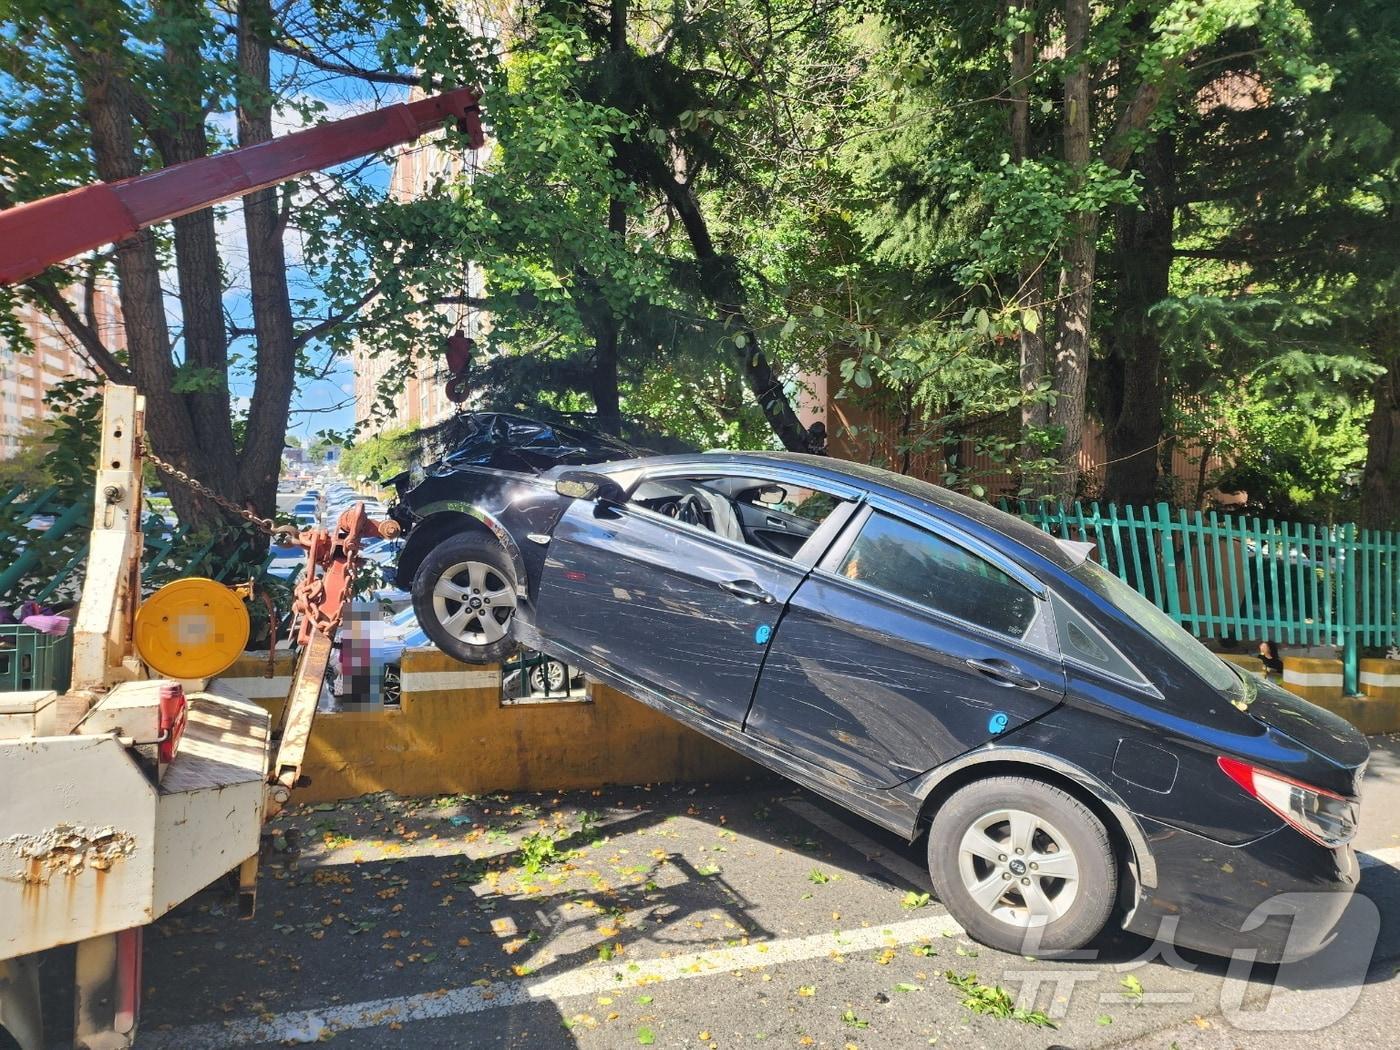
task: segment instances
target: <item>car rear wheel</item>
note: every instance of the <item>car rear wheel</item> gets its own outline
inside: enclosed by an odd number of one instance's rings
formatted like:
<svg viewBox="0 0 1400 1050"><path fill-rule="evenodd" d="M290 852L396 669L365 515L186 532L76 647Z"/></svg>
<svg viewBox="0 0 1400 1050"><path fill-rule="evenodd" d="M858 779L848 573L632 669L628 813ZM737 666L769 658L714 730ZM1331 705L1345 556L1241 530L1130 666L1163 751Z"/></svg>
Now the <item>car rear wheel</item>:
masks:
<svg viewBox="0 0 1400 1050"><path fill-rule="evenodd" d="M516 581L509 558L494 537L470 534L448 538L429 551L419 566L412 583L413 604L418 621L425 633L442 651L465 663L490 663L500 661L515 648L509 629L516 607Z"/></svg>
<svg viewBox="0 0 1400 1050"><path fill-rule="evenodd" d="M938 897L972 937L996 949L1021 954L1052 954L1081 948L1099 934L1107 922L1117 896L1118 865L1104 824L1081 801L1048 783L1025 777L990 777L960 788L938 809L929 832L928 867Z"/></svg>

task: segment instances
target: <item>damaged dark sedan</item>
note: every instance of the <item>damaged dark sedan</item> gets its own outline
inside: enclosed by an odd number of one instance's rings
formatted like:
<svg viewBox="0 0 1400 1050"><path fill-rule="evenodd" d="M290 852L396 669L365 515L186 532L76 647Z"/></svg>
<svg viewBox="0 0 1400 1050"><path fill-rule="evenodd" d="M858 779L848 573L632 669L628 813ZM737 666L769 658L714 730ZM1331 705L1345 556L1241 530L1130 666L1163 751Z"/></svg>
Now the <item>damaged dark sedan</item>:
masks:
<svg viewBox="0 0 1400 1050"><path fill-rule="evenodd" d="M397 560L397 585L412 592L419 625L439 649L465 662L491 662L507 654L513 648L508 629L515 605L516 580L500 562L502 546L512 542L488 509L510 500L509 485L559 467L593 464L638 457L639 451L614 438L579 427L502 412L462 412L423 437L418 459L430 459L388 480L398 493L390 512L405 531L408 539ZM480 600L475 606L452 600L461 586L475 591Z"/></svg>
<svg viewBox="0 0 1400 1050"><path fill-rule="evenodd" d="M578 667L911 841L926 830L929 874L939 898L970 934L1000 950L1049 953L1081 948L1111 924L1216 954L1250 948L1263 961L1303 956L1326 943L1359 878L1352 847L1368 744L1348 723L1224 662L1077 545L1063 544L1019 519L941 488L874 468L818 457L779 453L719 453L644 458L531 474L473 467L475 500L435 524L402 505L395 511L428 555L405 561L420 617L457 630L455 654L471 662L494 662L517 642Z"/></svg>

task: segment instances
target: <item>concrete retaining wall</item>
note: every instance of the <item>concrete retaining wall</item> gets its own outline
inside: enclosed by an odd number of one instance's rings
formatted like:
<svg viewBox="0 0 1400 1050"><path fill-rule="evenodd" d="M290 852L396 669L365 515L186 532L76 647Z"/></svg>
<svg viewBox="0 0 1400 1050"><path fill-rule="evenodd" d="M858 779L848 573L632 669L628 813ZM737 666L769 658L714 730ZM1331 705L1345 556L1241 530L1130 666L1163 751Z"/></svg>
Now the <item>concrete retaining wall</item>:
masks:
<svg viewBox="0 0 1400 1050"><path fill-rule="evenodd" d="M1304 698L1341 716L1368 735L1400 732L1400 661L1366 659L1360 662L1362 676L1360 696L1343 696L1343 666L1341 660L1309 657L1283 656L1283 686Z"/></svg>
<svg viewBox="0 0 1400 1050"><path fill-rule="evenodd" d="M318 713L303 770L310 783L293 794L298 802L328 801L382 791L408 795L584 788L669 781L732 780L756 773L759 768L735 753L605 685L589 684L590 701L534 702L501 706L499 668L466 666L433 649L407 650L401 663L402 705L374 710ZM278 663L276 678L265 679L266 659L249 653L220 679L262 704L279 719L291 673L290 658Z"/></svg>
<svg viewBox="0 0 1400 1050"><path fill-rule="evenodd" d="M1400 698L1400 661L1385 659L1360 659L1359 664L1359 685L1361 693L1374 699L1393 699Z"/></svg>

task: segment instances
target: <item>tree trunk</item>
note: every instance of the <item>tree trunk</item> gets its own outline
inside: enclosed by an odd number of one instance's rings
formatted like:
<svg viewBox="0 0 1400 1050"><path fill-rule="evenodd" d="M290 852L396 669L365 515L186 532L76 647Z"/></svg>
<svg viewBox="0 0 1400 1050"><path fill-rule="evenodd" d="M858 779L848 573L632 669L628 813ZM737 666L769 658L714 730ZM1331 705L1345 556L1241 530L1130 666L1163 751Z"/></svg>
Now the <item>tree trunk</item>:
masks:
<svg viewBox="0 0 1400 1050"><path fill-rule="evenodd" d="M1045 479L1035 471L1027 471L1024 465L1042 456L1038 443L1030 439L1032 430L1043 430L1049 423L1049 405L1038 393L1046 373L1044 319L1032 329L1024 324L1024 317L1019 336L1020 380L1022 394L1021 423L1022 441L1020 450L1023 486L1032 489L1035 496L1043 493ZM1011 100L1010 129L1012 159L1018 165L1031 157L1029 114L1029 80L1036 54L1036 33L1033 25L1013 39L1008 93ZM1018 275L1017 304L1023 309L1043 310L1045 284L1043 259L1036 257L1025 260ZM1014 7L1021 12L1033 12L1033 0L1022 0Z"/></svg>
<svg viewBox="0 0 1400 1050"><path fill-rule="evenodd" d="M1049 425L1049 406L1040 389L1046 374L1046 355L1043 322L1032 332L1023 323L1019 337L1022 441L1019 454L1024 465L1043 456L1039 442L1032 440L1032 431L1042 431ZM1038 259L1023 269L1020 275L1020 306L1043 311L1045 277L1043 267ZM1023 482L1040 494L1045 480L1038 471L1026 472L1023 466Z"/></svg>
<svg viewBox="0 0 1400 1050"><path fill-rule="evenodd" d="M606 432L620 434L622 427L618 367L620 332L619 318L604 296L596 290L592 297L595 301L591 311L597 318L594 325L595 354L591 385L598 427ZM629 0L611 0L608 32L609 50L616 62L621 62L628 49L627 26ZM625 201L613 196L608 203L607 227L621 249L625 250L627 233L627 217ZM622 142L614 142L614 156L621 154Z"/></svg>
<svg viewBox="0 0 1400 1050"><path fill-rule="evenodd" d="M1392 318L1381 330L1377 348L1381 351L1388 370L1374 380L1372 390L1374 406L1367 428L1367 455L1362 477L1361 506L1361 523L1364 527L1390 529L1400 527L1400 362L1395 341L1400 325L1400 319Z"/></svg>
<svg viewBox="0 0 1400 1050"><path fill-rule="evenodd" d="M592 390L599 427L606 432L620 434L622 427L619 384L619 345L621 337L619 319L602 295L598 295L598 330L595 336L595 355ZM609 201L608 228L624 247L627 235L627 215L624 201L614 198Z"/></svg>
<svg viewBox="0 0 1400 1050"><path fill-rule="evenodd" d="M1115 228L1115 255L1117 266L1114 326L1102 333L1106 351L1099 390L1105 432L1106 458L1104 498L1125 505L1149 505L1158 497L1158 448L1162 439L1167 392L1163 372L1163 350L1159 326L1149 318L1150 309L1169 295L1176 199L1174 142L1165 132L1141 153L1137 166L1143 182L1139 205L1119 208Z"/></svg>
<svg viewBox="0 0 1400 1050"><path fill-rule="evenodd" d="M746 314L746 296L734 260L717 253L707 223L689 184L680 182L673 174L657 173L656 182L682 222L702 273L702 293L713 303L720 318L725 324L726 340L737 370L761 408L772 430L787 450L806 452L809 446L806 430L799 421L781 380L773 369L761 347L758 335Z"/></svg>
<svg viewBox="0 0 1400 1050"><path fill-rule="evenodd" d="M260 515L270 516L274 510L290 401L294 390L296 354L294 327L287 284L282 218L279 213L277 188L269 188L244 196L242 206L247 243L251 299L256 343L257 379L249 409L248 424L239 463L240 486ZM238 11L238 60L242 91L238 114L238 132L240 148L268 141L272 138L272 105L267 40L272 28L269 0L240 0Z"/></svg>
<svg viewBox="0 0 1400 1050"><path fill-rule="evenodd" d="M1072 501L1077 489L1088 376L1098 211L1072 213L1061 257L1058 296L1060 305L1053 365L1054 387L1058 395L1050 413L1050 423L1063 432L1052 490L1060 500ZM1065 56L1072 62L1064 80L1064 160L1077 181L1081 181L1090 157L1090 91L1089 70L1084 51L1090 23L1089 0L1065 0Z"/></svg>
<svg viewBox="0 0 1400 1050"><path fill-rule="evenodd" d="M177 395L189 421L194 443L185 450L186 470L209 487L238 503L242 501L231 422L231 407L227 382L228 356L222 299L223 277L213 208L206 208L175 218L172 223L184 356L183 392ZM163 43L164 77L161 86L165 96L138 114L164 165L169 166L209 156L206 90L201 54L190 43L199 36L208 14L198 0L167 0L159 6L169 36ZM217 527L230 520L220 508L200 504L195 521L183 518L184 523Z"/></svg>
<svg viewBox="0 0 1400 1050"><path fill-rule="evenodd" d="M182 398L173 392L174 373L155 233L148 228L116 245L115 265L126 345L136 388L147 397L146 438L160 455L190 472L197 469L188 452L196 446L194 432ZM81 72L85 113L90 130L96 172L104 182L140 175L141 167L135 146L132 112L132 87L117 70L114 51L74 54ZM169 480L168 489L173 506L182 521L198 520L218 512L203 498Z"/></svg>

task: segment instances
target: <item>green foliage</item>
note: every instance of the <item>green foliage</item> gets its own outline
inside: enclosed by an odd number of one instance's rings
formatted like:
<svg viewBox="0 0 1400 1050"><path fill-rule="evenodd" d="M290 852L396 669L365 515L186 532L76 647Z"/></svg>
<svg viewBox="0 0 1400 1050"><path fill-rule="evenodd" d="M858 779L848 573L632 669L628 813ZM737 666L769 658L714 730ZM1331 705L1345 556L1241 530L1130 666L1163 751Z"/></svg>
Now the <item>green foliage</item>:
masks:
<svg viewBox="0 0 1400 1050"><path fill-rule="evenodd" d="M1365 422L1372 408L1368 401L1348 402L1344 397L1303 411L1295 400L1285 398L1237 396L1217 402L1226 437L1221 448L1231 465L1213 479L1222 490L1248 492L1247 511L1265 518L1326 523L1356 519L1357 485L1366 455Z"/></svg>
<svg viewBox="0 0 1400 1050"><path fill-rule="evenodd" d="M24 497L32 497L51 486L57 490L54 501L58 504L90 501L100 435L99 426L102 403L102 387L84 379L70 379L53 387L46 400L46 414L40 419L26 420L17 453L0 462L0 493L17 487Z"/></svg>
<svg viewBox="0 0 1400 1050"><path fill-rule="evenodd" d="M870 458L968 491L1032 494L1068 431L1044 421L1068 403L1053 348L1066 334L1063 305L1085 265L1066 254L1076 222L1093 217L1097 283L1087 368L1146 368L1123 352L1127 334L1151 333L1164 348L1151 392L1174 402L1163 438L1180 446L1198 439L1276 484L1258 497L1326 517L1345 496L1372 378L1398 355L1389 327L1400 271L1394 194L1400 17L1386 0L1164 0L1092 5L1084 54L1066 57L1061 8L1035 3L742 0L716 7L639 2L605 7L549 0L519 8L507 49L470 34L441 1L333 0L274 28L284 46L340 56L377 73L415 71L422 85L482 83L493 147L471 156L454 131L441 140L450 163L412 200L384 192L382 179L333 178L284 199L301 249L292 296L304 332L296 372L308 380L354 344L388 360L377 431L409 376L459 326L480 339L471 381L480 403L552 415L612 413L693 446L752 447L775 442L746 372L772 362L778 382L761 396L799 400L813 376L830 380L835 409L859 420L849 442ZM92 18L30 0L14 0L1 44L10 91L0 106L0 187L22 200L92 179L90 133L81 120L79 55L109 55L144 96L172 100L154 120L178 123L191 99L225 113L254 90L238 76L226 8L164 8L102 0ZM1122 228L1161 194L1172 201L1170 290L1160 303L1120 295ZM190 398L219 396L258 363L241 335L227 368L175 357L173 388ZM1090 71L1089 161L1065 160L1065 78L1079 59ZM359 439L345 457L347 473L384 478L407 458L401 433ZM311 121L331 117L330 98L301 67L273 85L282 112ZM1136 161L1164 140L1175 158L1168 185ZM1025 76L1013 77L1012 58L1023 33L1035 34ZM1022 381L1040 346L1051 348L1049 376ZM1012 137L1014 92L1024 92L1025 140ZM1 297L0 338L23 339ZM163 161L149 134L138 148L147 168ZM86 277L87 263L56 270L60 284ZM47 436L35 433L26 465L37 466ZM1109 384L1090 385L1101 411L1110 409ZM202 61L169 62L172 44Z"/></svg>
<svg viewBox="0 0 1400 1050"><path fill-rule="evenodd" d="M398 427L385 430L371 437L362 437L340 457L340 470L348 478L379 483L407 469L416 446L414 438L416 427Z"/></svg>
<svg viewBox="0 0 1400 1050"><path fill-rule="evenodd" d="M526 873L533 875L556 863L562 862L572 855L569 851L559 851L555 836L545 830L529 833L522 841L520 848L521 865Z"/></svg>
<svg viewBox="0 0 1400 1050"><path fill-rule="evenodd" d="M1013 997L1003 988L980 983L976 974L960 975L949 969L944 975L947 982L963 994L962 1005L973 1013L1000 1019L1011 1020L1042 1028L1056 1028L1055 1024L1044 1012L1016 1007Z"/></svg>

